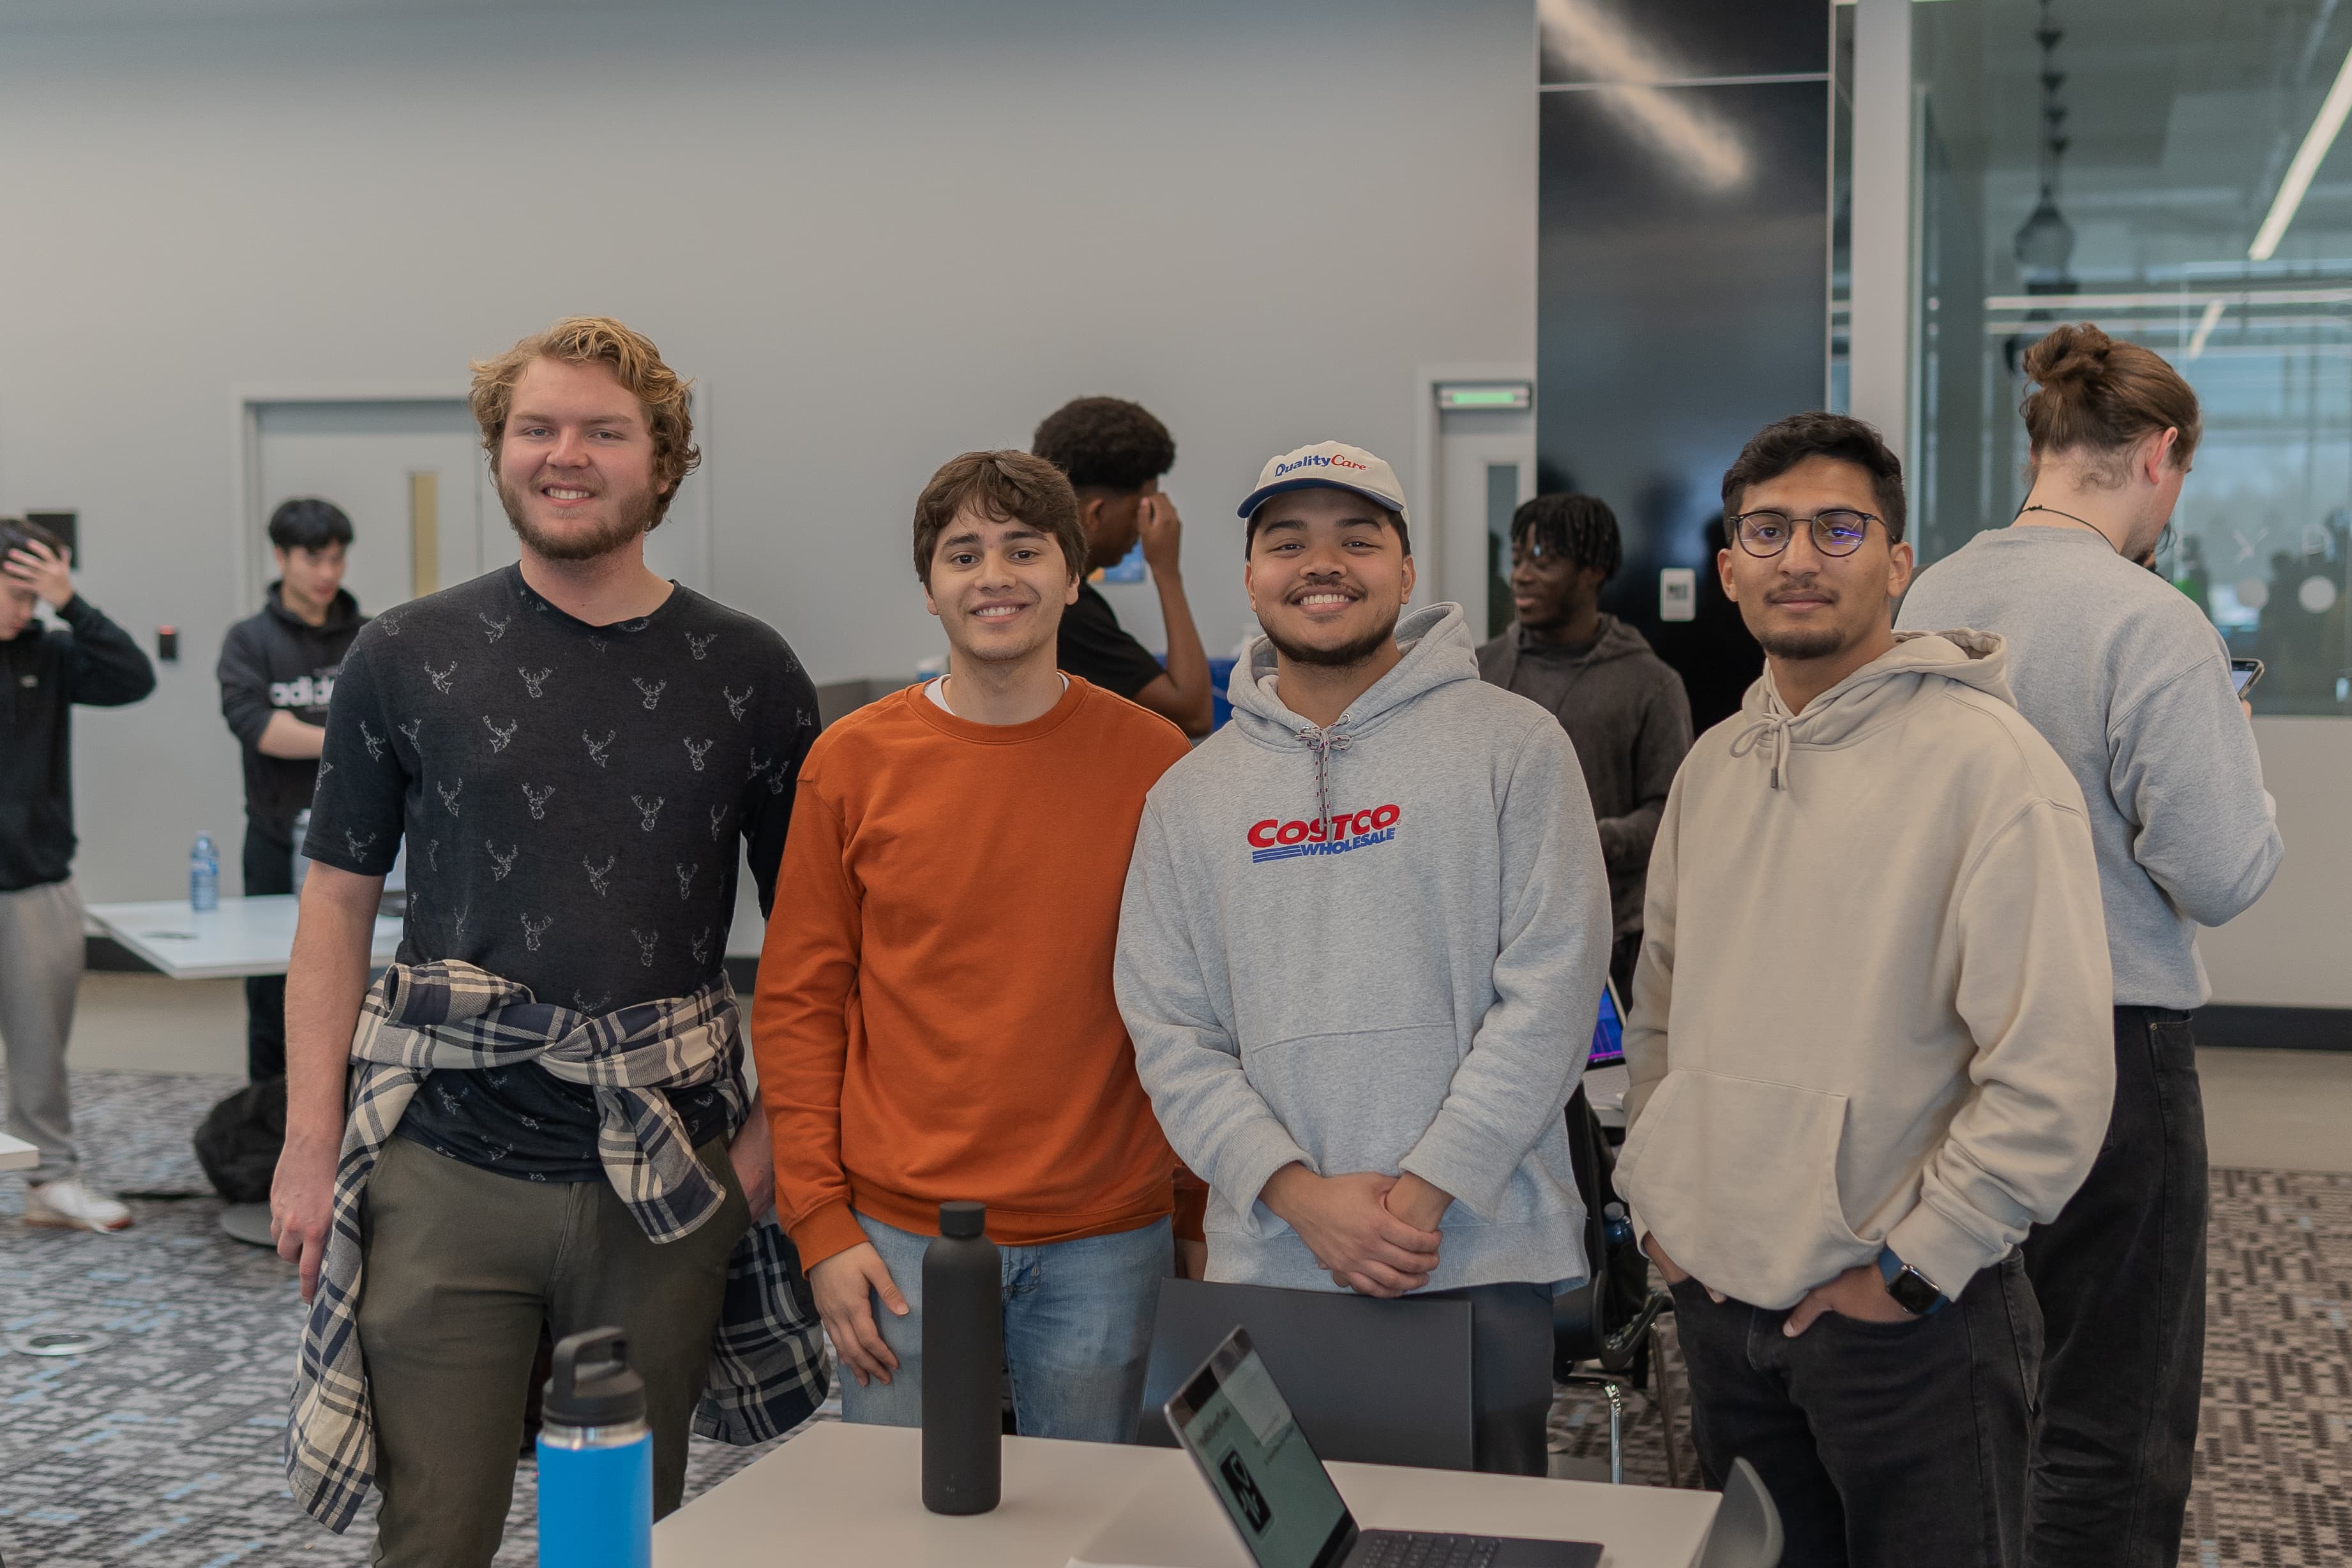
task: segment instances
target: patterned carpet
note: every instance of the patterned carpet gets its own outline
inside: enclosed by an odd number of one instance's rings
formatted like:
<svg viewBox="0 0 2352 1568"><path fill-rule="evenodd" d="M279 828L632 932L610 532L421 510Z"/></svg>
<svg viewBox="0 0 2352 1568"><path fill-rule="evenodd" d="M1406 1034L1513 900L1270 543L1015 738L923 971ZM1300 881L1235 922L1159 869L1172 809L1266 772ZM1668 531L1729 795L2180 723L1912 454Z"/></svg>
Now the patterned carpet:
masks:
<svg viewBox="0 0 2352 1568"><path fill-rule="evenodd" d="M215 1568L364 1563L371 1521L338 1538L297 1513L285 1491L279 1458L288 1377L301 1312L289 1268L267 1252L230 1241L216 1229L219 1211L188 1151L185 1133L234 1082L211 1077L87 1072L75 1079L82 1143L95 1180L131 1196L138 1226L115 1238L22 1228L22 1181L0 1176L0 1343L19 1333L69 1327L110 1333L112 1344L85 1358L43 1359L0 1348L0 1556L15 1568ZM2352 1560L2352 1176L2216 1171L2209 1342L2198 1484L2181 1559L2188 1563L2330 1568ZM1584 1473L1607 1454L1606 1407L1598 1394L1570 1392L1554 1414L1555 1447ZM1627 1400L1627 1479L1664 1485L1666 1472L1655 1407L1638 1395ZM534 1562L532 1469L521 1466L501 1565ZM762 1453L696 1441L688 1494L713 1485ZM1685 1484L1691 1483L1686 1420L1676 1421Z"/></svg>

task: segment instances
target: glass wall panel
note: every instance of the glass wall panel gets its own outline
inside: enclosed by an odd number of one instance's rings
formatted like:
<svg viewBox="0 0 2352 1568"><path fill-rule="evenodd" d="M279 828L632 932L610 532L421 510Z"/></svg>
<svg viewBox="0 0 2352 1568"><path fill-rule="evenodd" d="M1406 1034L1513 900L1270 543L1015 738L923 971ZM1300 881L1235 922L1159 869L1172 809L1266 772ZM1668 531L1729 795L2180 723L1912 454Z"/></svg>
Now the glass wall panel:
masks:
<svg viewBox="0 0 2352 1568"><path fill-rule="evenodd" d="M1914 9L1919 312L1914 500L1922 561L1950 552L1978 531L2009 522L2025 492L2020 354L2057 321L2087 321L2164 353L2191 382L2202 403L2206 431L2158 568L2205 611L2236 651L2267 661L2254 706L2271 713L2352 714L2352 605L2347 605L2347 546L2352 546L2352 147L2332 139L2345 106L2328 101L2352 51L2352 8L2332 0L2216 4L2173 0L1942 0Z"/></svg>

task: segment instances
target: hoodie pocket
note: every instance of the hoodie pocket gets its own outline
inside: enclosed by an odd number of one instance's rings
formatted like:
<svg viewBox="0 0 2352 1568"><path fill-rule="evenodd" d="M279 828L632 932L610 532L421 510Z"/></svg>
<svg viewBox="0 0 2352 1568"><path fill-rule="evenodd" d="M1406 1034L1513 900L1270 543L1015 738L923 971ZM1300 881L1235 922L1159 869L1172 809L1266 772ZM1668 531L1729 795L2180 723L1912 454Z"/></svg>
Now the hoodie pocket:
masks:
<svg viewBox="0 0 2352 1568"><path fill-rule="evenodd" d="M1690 1069L1673 1069L1660 1084L1621 1157L1615 1183L1677 1264L1707 1285L1756 1306L1775 1310L1791 1304L1811 1286L1875 1255L1878 1247L1855 1237L1844 1215L1836 1178L1847 1100L1837 1093Z"/></svg>
<svg viewBox="0 0 2352 1568"><path fill-rule="evenodd" d="M1413 1147L1445 1100L1461 1055L1451 1022L1297 1037L1248 1051L1243 1060L1248 1080L1322 1175L1368 1171L1395 1173L1402 1158Z"/></svg>

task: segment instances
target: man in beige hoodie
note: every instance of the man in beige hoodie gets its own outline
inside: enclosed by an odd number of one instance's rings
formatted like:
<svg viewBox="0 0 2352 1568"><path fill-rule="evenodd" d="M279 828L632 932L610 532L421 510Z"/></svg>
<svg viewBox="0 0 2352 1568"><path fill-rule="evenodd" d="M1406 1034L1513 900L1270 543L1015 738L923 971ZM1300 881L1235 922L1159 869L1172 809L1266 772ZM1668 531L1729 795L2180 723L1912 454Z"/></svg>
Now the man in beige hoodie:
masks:
<svg viewBox="0 0 2352 1568"><path fill-rule="evenodd" d="M1616 1175L1645 1247L1674 1289L1702 1466L1717 1483L1738 1457L1753 1462L1781 1509L1791 1564L1988 1568L2019 1562L2040 1319L2016 1250L2031 1225L2054 1217L2096 1156L2112 1094L2108 961L2097 875L2081 790L2057 754L2013 708L2000 638L1965 631L1896 637L1891 609L1911 576L1899 464L1866 424L1811 413L1779 422L1750 441L1726 477L1722 581L1769 658L1739 715L1702 735L1675 782L1654 849L1629 1032L1629 1134Z"/></svg>

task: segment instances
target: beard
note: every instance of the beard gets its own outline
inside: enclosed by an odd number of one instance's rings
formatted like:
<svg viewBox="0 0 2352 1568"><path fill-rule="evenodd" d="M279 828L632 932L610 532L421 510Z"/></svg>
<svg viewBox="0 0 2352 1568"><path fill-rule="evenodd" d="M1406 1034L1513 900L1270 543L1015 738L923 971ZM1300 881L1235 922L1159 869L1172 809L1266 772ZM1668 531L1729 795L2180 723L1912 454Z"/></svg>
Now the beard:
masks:
<svg viewBox="0 0 2352 1568"><path fill-rule="evenodd" d="M1299 664L1328 668L1341 668L1361 664L1374 656L1385 645L1392 641L1399 614L1391 614L1384 623L1357 638L1336 647L1324 648L1292 643L1270 627L1264 627L1268 640L1282 658Z"/></svg>
<svg viewBox="0 0 2352 1568"><path fill-rule="evenodd" d="M524 503L528 490L499 475L495 487L512 529L523 544L543 559L565 562L591 561L625 548L652 528L654 497L649 488L635 493L606 491L606 500L614 503L611 521L600 521L584 532L558 534L547 531L528 517ZM642 521L633 522L619 520L635 517Z"/></svg>
<svg viewBox="0 0 2352 1568"><path fill-rule="evenodd" d="M1768 656L1787 661L1804 661L1830 657L1844 649L1853 639L1839 628L1822 627L1813 629L1760 634L1756 640Z"/></svg>

